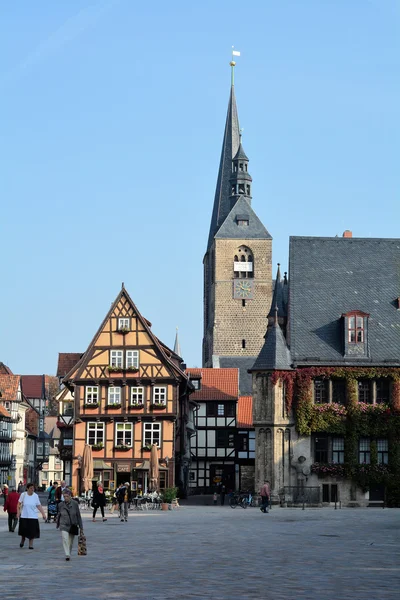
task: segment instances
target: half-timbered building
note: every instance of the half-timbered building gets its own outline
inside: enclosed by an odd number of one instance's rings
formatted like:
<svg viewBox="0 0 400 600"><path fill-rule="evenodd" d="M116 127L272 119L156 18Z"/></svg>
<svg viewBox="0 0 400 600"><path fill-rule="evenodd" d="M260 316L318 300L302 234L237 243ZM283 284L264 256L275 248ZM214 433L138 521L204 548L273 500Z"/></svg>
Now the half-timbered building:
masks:
<svg viewBox="0 0 400 600"><path fill-rule="evenodd" d="M58 399L64 410L59 419L63 430L62 448L66 441L65 434L73 425L74 433L71 457L71 482L74 489L79 490L81 486L80 464L85 444L92 446L95 475L110 489L116 488L121 482L130 481L133 489L146 491L150 488L149 471L150 450L153 444L158 447L160 470L159 489L176 485L180 486L180 494L185 495L188 477L190 452L189 447L193 424L190 414L189 394L193 390L188 377L181 368L182 359L158 339L151 330L151 323L141 315L123 286L86 351L63 379L66 389L61 391ZM73 415L65 415L72 408L68 391L74 396Z"/></svg>
<svg viewBox="0 0 400 600"><path fill-rule="evenodd" d="M240 396L238 400L237 411L237 430L236 441L237 459L239 478L239 489L243 491L254 491L255 463L255 431L253 423L252 404L253 396Z"/></svg>

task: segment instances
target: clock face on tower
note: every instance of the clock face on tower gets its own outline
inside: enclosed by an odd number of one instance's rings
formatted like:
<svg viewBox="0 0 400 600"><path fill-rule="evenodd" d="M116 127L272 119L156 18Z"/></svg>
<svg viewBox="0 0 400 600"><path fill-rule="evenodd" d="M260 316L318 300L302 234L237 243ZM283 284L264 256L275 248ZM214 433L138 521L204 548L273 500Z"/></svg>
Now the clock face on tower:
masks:
<svg viewBox="0 0 400 600"><path fill-rule="evenodd" d="M233 281L233 297L236 299L254 299L254 281L247 279L238 279Z"/></svg>

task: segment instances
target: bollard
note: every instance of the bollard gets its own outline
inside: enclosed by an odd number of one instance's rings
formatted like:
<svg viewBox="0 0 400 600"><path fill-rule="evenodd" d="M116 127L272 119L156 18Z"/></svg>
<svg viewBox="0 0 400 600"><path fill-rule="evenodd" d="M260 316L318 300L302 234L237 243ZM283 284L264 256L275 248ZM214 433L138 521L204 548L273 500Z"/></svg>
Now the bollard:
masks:
<svg viewBox="0 0 400 600"><path fill-rule="evenodd" d="M335 508L334 506L335 510L337 510L337 501L335 497Z"/></svg>
<svg viewBox="0 0 400 600"><path fill-rule="evenodd" d="M302 510L305 510L305 502L303 498L303 505Z"/></svg>

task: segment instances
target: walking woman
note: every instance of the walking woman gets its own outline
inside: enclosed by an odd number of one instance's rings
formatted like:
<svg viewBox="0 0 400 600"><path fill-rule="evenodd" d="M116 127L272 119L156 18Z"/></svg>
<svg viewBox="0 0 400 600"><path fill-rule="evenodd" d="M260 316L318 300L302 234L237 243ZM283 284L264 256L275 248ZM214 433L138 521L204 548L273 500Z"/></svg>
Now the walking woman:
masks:
<svg viewBox="0 0 400 600"><path fill-rule="evenodd" d="M73 546L74 539L79 533L79 528L83 533L83 525L78 502L72 500L71 491L66 487L63 492L64 501L59 503L58 507L57 524L57 529L61 529L62 541L64 550L66 557L66 561L70 560L71 551Z"/></svg>
<svg viewBox="0 0 400 600"><path fill-rule="evenodd" d="M29 483L26 488L26 492L22 493L19 499L17 510L17 518L19 518L19 526L18 533L21 537L20 547L24 547L25 539L29 538L29 549L33 549L33 540L40 538L40 530L38 516L38 510L42 515L43 519L46 520L45 512L41 504L38 496L34 491L34 483Z"/></svg>
<svg viewBox="0 0 400 600"><path fill-rule="evenodd" d="M96 512L99 507L102 515L103 521L107 521L104 512L104 508L106 505L106 497L104 491L104 489L100 483L93 491L93 499L92 503L93 509L93 516L92 520L95 521Z"/></svg>

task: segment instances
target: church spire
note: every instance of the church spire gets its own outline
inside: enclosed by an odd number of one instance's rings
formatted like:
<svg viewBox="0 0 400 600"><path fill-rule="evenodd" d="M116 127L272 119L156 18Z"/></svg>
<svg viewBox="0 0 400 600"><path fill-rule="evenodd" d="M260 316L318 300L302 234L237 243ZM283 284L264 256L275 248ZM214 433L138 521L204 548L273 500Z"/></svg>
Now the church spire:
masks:
<svg viewBox="0 0 400 600"><path fill-rule="evenodd" d="M231 185L230 180L232 173L232 161L238 151L240 142L239 124L233 80L233 73L227 114L219 168L215 195L207 249L211 247L215 235L231 210ZM235 67L231 65L232 71Z"/></svg>
<svg viewBox="0 0 400 600"><path fill-rule="evenodd" d="M179 341L178 336L178 327L176 327L176 334L174 348L174 353L181 357L181 350Z"/></svg>
<svg viewBox="0 0 400 600"><path fill-rule="evenodd" d="M242 136L240 132L239 145L238 150L232 161L232 171L230 180L231 188L231 208L232 208L240 196L244 196L251 205L251 187L252 179L248 171L248 166L249 160L244 151L241 140Z"/></svg>

